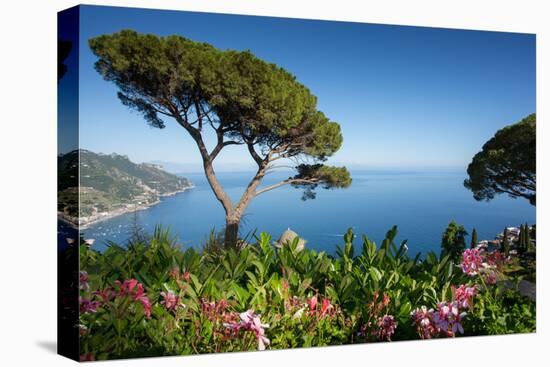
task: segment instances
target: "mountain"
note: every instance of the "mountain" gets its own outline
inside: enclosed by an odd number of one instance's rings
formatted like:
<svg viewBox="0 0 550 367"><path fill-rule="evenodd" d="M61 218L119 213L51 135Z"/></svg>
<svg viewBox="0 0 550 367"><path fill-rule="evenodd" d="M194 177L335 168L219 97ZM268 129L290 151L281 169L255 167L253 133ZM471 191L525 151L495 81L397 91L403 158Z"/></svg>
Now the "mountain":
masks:
<svg viewBox="0 0 550 367"><path fill-rule="evenodd" d="M180 163L164 161L156 160L149 163L162 166L165 171L172 173L182 173L186 172L188 173L203 172L204 169L202 163Z"/></svg>
<svg viewBox="0 0 550 367"><path fill-rule="evenodd" d="M59 189L58 202L58 210L63 218L75 224L79 222L84 225L103 219L131 211L145 208L158 202L160 197L173 194L192 187L192 183L187 179L164 171L160 165L148 163L137 164L130 161L127 156L116 154L102 154L80 149L73 151L58 157L58 185ZM72 184L79 168L80 172L78 176L80 181L79 190ZM78 221L78 191L80 195L80 221Z"/></svg>

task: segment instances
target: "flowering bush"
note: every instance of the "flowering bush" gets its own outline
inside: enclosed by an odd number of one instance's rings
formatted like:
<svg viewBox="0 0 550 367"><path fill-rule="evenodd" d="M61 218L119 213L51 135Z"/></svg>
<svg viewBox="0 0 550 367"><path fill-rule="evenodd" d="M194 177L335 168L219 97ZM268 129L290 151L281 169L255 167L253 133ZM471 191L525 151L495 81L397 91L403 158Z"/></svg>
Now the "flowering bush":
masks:
<svg viewBox="0 0 550 367"><path fill-rule="evenodd" d="M160 303L165 306L166 310L171 311L175 311L179 307L185 307L185 305L180 302L179 296L175 295L172 291L168 291L166 292L161 292L160 294L163 298L163 299Z"/></svg>
<svg viewBox="0 0 550 367"><path fill-rule="evenodd" d="M318 318L330 317L335 315L336 309L330 302L329 298L322 298L320 304L317 300L319 296L315 295L306 301L309 309L309 315Z"/></svg>
<svg viewBox="0 0 550 367"><path fill-rule="evenodd" d="M525 332L534 331L536 326L535 313L535 302L526 302L517 291L507 290L506 282L512 283L506 273L508 268L512 262L511 258L499 251L483 252L477 249L464 251L461 267L464 274L477 280L479 284L466 288L453 290L456 296L463 304L467 304L472 311L471 335L496 334L503 334L515 332ZM473 309L472 302L476 292L480 298L479 307ZM499 280L503 280L503 288L498 285Z"/></svg>
<svg viewBox="0 0 550 367"><path fill-rule="evenodd" d="M483 259L479 249L468 249L463 252L463 260L461 266L462 270L466 275L471 276L475 276L479 273L482 268L483 263Z"/></svg>
<svg viewBox="0 0 550 367"><path fill-rule="evenodd" d="M363 313L363 323L360 328L358 335L365 338L366 341L372 340L385 341L391 341L391 337L395 332L397 325L394 316L387 314L390 304L390 299L388 295L384 294L380 297L378 292L374 292L372 301L368 304Z"/></svg>
<svg viewBox="0 0 550 367"><path fill-rule="evenodd" d="M493 285L497 282L499 273L502 273L502 270L511 260L499 251L495 251L488 253L483 253L478 249L469 249L463 252L463 258L461 266L463 273L471 277L474 277L480 275L486 283Z"/></svg>
<svg viewBox="0 0 550 367"><path fill-rule="evenodd" d="M452 300L438 303L436 309L428 309L425 305L415 310L411 313L413 324L416 328L419 336L423 339L429 339L437 337L455 337L457 333L464 334L464 329L462 323L467 314L467 311L473 308L473 300L476 293L476 286L469 287L463 284L458 287L452 286Z"/></svg>
<svg viewBox="0 0 550 367"><path fill-rule="evenodd" d="M81 314L88 313L93 313L97 312L97 310L101 305L101 303L97 301L92 301L81 296L82 297L79 297L80 308L80 312Z"/></svg>
<svg viewBox="0 0 550 367"><path fill-rule="evenodd" d="M440 331L436 325L434 318L435 314L433 309L428 309L425 305L420 308L415 310L411 314L413 321L413 325L415 325L417 329L418 335L423 339L430 339L436 337Z"/></svg>
<svg viewBox="0 0 550 367"><path fill-rule="evenodd" d="M459 307L466 310L473 308L473 299L477 292L477 286L475 285L470 287L462 283L458 288L454 286L451 287L452 291L452 295L455 302L457 302Z"/></svg>
<svg viewBox="0 0 550 367"><path fill-rule="evenodd" d="M253 332L258 341L258 350L265 350L266 345L270 345L270 341L265 335L265 329L270 326L262 323L259 315L255 314L252 310L249 310L240 314L240 322L225 323L224 326L237 332L241 330L245 330Z"/></svg>
<svg viewBox="0 0 550 367"><path fill-rule="evenodd" d="M118 280L114 282L118 289L116 292L115 297L126 297L130 298L133 302L139 302L143 306L143 310L146 317L150 319L151 313L151 304L148 297L145 293L143 285L135 279L124 280L123 284Z"/></svg>
<svg viewBox="0 0 550 367"><path fill-rule="evenodd" d="M441 333L447 336L455 336L457 332L464 333L464 330L461 323L462 319L466 316L466 312L461 312L458 302L455 301L451 302L440 302L437 306L437 310L433 317L437 330Z"/></svg>
<svg viewBox="0 0 550 367"><path fill-rule="evenodd" d="M167 232L157 231L147 244L135 243L127 248L113 245L101 254L83 242L80 250L80 314L79 323L82 361L132 357L260 350L398 340L422 339L530 331L535 330L535 304L518 295L512 288L503 293L500 280L505 279L510 260L497 253L483 253L478 250L465 250L460 265L431 253L422 259L408 257L405 243L397 245L393 242L397 232L393 227L380 246L364 237L360 253L355 254L354 234L350 231L346 234L344 246L333 256L307 249L298 252L294 245L276 249L267 234L262 233L257 242L242 249L200 253L193 249L181 250L170 238Z"/></svg>
<svg viewBox="0 0 550 367"><path fill-rule="evenodd" d="M377 323L378 331L377 336L380 341L385 341L383 340L391 341L391 336L394 334L397 327L397 323L395 321L394 316L390 315L385 315L378 318Z"/></svg>

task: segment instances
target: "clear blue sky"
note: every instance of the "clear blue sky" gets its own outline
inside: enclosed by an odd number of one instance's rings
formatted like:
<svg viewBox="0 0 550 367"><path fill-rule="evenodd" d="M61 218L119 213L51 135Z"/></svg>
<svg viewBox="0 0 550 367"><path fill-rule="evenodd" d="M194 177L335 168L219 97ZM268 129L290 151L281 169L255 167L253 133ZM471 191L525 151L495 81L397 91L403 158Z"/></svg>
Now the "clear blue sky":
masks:
<svg viewBox="0 0 550 367"><path fill-rule="evenodd" d="M250 50L261 59L278 64L292 73L318 97L318 108L341 125L344 138L343 148L329 161L353 167L396 168L464 168L483 144L499 129L535 111L535 35L521 34L290 19L84 6L81 10L80 61L80 147L99 152L126 154L136 162L157 160L191 164L199 162L199 155L193 142L180 127L168 120L164 130L150 128L139 114L130 110L119 102L114 85L103 80L93 68L95 58L87 46L87 39L98 35L128 29L160 35L177 34L194 40L207 42L221 49ZM250 159L235 146L218 157L218 167L249 166Z"/></svg>

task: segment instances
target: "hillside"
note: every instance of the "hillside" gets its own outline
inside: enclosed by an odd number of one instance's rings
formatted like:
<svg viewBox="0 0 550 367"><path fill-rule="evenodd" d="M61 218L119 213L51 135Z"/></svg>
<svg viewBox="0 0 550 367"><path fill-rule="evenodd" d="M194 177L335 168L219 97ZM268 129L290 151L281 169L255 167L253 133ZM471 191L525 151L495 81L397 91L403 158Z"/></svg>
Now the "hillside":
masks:
<svg viewBox="0 0 550 367"><path fill-rule="evenodd" d="M71 152L58 157L59 181L58 210L63 218L75 225L78 221L78 209L77 190L72 184L77 166L80 170L80 224L84 225L127 212L145 208L158 202L160 197L170 195L192 187L192 183L187 179L165 172L160 165L145 163L137 164L130 161L127 156L116 154L100 154L85 150ZM78 155L80 151L80 164L78 167Z"/></svg>

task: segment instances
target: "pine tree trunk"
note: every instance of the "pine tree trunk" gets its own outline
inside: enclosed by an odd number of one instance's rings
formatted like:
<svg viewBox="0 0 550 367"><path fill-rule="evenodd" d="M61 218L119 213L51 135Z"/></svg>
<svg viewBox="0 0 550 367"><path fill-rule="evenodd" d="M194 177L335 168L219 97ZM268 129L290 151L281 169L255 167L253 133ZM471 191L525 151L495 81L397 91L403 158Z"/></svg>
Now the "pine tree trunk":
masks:
<svg viewBox="0 0 550 367"><path fill-rule="evenodd" d="M235 248L238 246L240 217L234 216L227 216L226 219L225 237L224 239L226 248Z"/></svg>

